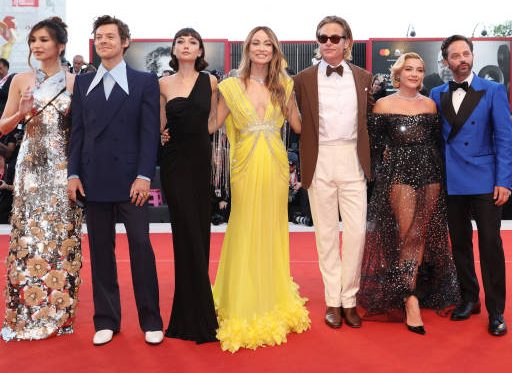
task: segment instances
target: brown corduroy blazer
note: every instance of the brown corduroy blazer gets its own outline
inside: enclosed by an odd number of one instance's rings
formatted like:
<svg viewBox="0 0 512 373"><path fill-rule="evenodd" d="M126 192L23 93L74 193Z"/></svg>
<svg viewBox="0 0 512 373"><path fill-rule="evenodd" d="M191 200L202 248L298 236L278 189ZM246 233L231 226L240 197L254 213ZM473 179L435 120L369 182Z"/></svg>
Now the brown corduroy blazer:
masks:
<svg viewBox="0 0 512 373"><path fill-rule="evenodd" d="M298 106L302 119L302 127L300 139L301 180L303 187L308 188L311 184L315 170L318 156L319 146L319 107L318 84L317 73L318 75L318 65L314 65L302 71L294 77L294 88ZM349 62L349 65L353 73L357 93L358 111L357 150L360 163L367 180L371 180L370 150L367 126L367 115L371 110L374 102L370 92L372 77L370 73ZM333 158L332 162L337 162Z"/></svg>

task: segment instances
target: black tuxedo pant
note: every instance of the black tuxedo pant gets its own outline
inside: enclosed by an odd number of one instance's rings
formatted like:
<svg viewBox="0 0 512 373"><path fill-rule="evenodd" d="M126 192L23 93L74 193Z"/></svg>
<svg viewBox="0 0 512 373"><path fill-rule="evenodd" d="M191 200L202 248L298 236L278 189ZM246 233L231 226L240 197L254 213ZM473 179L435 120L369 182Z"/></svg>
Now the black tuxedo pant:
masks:
<svg viewBox="0 0 512 373"><path fill-rule="evenodd" d="M482 278L485 295L485 304L489 315L503 314L505 306L506 289L505 278L505 262L504 253L500 231L501 223L501 207L495 206L492 194L484 194L480 195L454 195L448 196L448 222L454 260L456 266L463 302L476 302L479 298L479 287L477 278L475 273L472 238L473 234L471 222L472 216L476 223L478 232L478 241Z"/></svg>
<svg viewBox="0 0 512 373"><path fill-rule="evenodd" d="M162 330L163 326L160 314L158 284L154 254L149 237L149 227L147 206L138 207L129 202L111 203L89 202L87 206L86 218L90 247L94 308L94 323L96 331L104 329L110 329L117 333L120 329L121 317L120 295L117 277L117 270L115 254L115 225L118 218L126 227L129 249L132 279L140 326L143 331L153 331Z"/></svg>

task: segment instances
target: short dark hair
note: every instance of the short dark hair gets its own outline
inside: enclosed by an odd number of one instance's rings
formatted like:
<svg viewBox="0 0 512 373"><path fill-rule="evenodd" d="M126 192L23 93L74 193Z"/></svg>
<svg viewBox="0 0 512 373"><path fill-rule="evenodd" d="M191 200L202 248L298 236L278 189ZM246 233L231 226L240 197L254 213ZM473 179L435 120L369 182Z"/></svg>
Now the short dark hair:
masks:
<svg viewBox="0 0 512 373"><path fill-rule="evenodd" d="M200 48L202 52L201 56L197 57L195 63L195 70L200 71L204 70L208 65L205 59L205 50L203 41L200 35L197 31L192 28L183 28L176 33L173 40L171 48L171 60L168 65L174 70L177 71L179 70L179 63L176 57L173 52L174 47L178 38L185 36L190 36L197 40L198 40Z"/></svg>
<svg viewBox="0 0 512 373"><path fill-rule="evenodd" d="M121 41L123 42L131 39L131 37L128 25L119 19L115 17L108 15L104 15L95 19L93 26L93 34L95 37L97 29L101 26L111 24L115 24L117 27ZM129 47L130 46L124 47L124 54Z"/></svg>
<svg viewBox="0 0 512 373"><path fill-rule="evenodd" d="M50 17L36 23L29 32L27 41L30 49L31 38L35 32L41 29L46 29L50 37L53 41L57 43L65 46L67 44L68 40L67 26L60 17ZM60 57L63 57L65 53L65 47L60 54ZM31 67L30 60L32 52L30 50L28 59L29 63Z"/></svg>
<svg viewBox="0 0 512 373"><path fill-rule="evenodd" d="M0 58L0 64L5 65L3 66L7 67L8 70L10 66L10 65L7 59L3 58Z"/></svg>
<svg viewBox="0 0 512 373"><path fill-rule="evenodd" d="M444 40L442 43L441 48L442 55L445 60L447 59L448 55L448 49L450 45L454 42L459 41L463 41L467 43L469 47L471 52L473 53L473 45L472 41L468 38L462 35L452 35Z"/></svg>

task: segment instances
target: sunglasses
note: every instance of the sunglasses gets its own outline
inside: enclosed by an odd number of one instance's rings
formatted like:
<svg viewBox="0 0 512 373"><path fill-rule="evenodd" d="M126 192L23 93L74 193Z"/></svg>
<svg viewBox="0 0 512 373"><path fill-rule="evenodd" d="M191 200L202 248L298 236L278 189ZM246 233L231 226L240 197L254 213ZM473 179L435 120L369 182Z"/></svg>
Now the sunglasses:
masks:
<svg viewBox="0 0 512 373"><path fill-rule="evenodd" d="M346 36L344 35L334 35L328 36L323 34L321 35L317 35L317 39L319 43L323 44L327 42L329 40L334 44L338 44L342 38L343 39L346 40Z"/></svg>

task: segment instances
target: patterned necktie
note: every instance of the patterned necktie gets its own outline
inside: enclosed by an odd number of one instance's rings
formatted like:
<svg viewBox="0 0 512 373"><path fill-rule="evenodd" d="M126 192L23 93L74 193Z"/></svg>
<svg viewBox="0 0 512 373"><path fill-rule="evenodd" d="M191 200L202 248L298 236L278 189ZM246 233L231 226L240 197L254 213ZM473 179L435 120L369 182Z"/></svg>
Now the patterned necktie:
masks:
<svg viewBox="0 0 512 373"><path fill-rule="evenodd" d="M340 65L334 68L329 65L328 65L326 70L326 74L328 77L334 72L340 75L341 76L343 76L343 67L344 66Z"/></svg>
<svg viewBox="0 0 512 373"><path fill-rule="evenodd" d="M116 83L114 79L110 73L109 72L105 72L105 73L103 76L103 81L105 96L108 101L109 95L110 95L115 84Z"/></svg>

